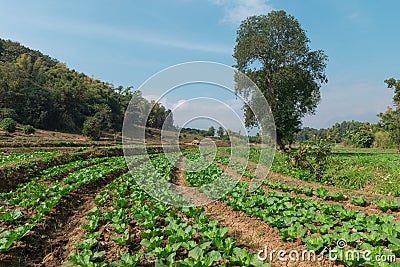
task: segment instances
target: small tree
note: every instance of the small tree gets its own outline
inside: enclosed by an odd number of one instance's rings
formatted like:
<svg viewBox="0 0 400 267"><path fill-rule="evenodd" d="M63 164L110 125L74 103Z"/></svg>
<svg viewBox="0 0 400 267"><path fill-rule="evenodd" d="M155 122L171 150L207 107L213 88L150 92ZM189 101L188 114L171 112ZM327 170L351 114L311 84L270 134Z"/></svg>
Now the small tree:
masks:
<svg viewBox="0 0 400 267"><path fill-rule="evenodd" d="M101 135L102 129L102 125L101 120L100 120L95 116L91 117L90 117L84 122L82 132L83 135L88 137L93 140L99 140Z"/></svg>
<svg viewBox="0 0 400 267"><path fill-rule="evenodd" d="M330 144L324 140L317 140L315 143L311 142L305 143L301 143L298 149L288 155L288 159L294 168L299 168L310 173L312 177L315 181L322 181L324 172L331 161L331 157L332 149Z"/></svg>
<svg viewBox="0 0 400 267"><path fill-rule="evenodd" d="M366 148L370 148L372 145L374 141L374 133L373 135L372 131L363 129L355 134L352 139L354 144L358 147Z"/></svg>
<svg viewBox="0 0 400 267"><path fill-rule="evenodd" d="M209 136L214 136L215 134L215 128L212 126L208 129L207 134Z"/></svg>
<svg viewBox="0 0 400 267"><path fill-rule="evenodd" d="M82 134L92 139L93 140L99 140L103 131L107 131L111 129L111 110L108 106L104 105L105 106L100 106L96 107L98 111L97 111L95 115L87 118L83 125Z"/></svg>
<svg viewBox="0 0 400 267"><path fill-rule="evenodd" d="M380 148L384 149L393 146L393 143L388 132L384 131L379 131L375 133L375 136L373 146L376 148Z"/></svg>
<svg viewBox="0 0 400 267"><path fill-rule="evenodd" d="M34 134L36 130L35 129L33 126L29 125L25 125L23 129L23 132L26 134Z"/></svg>
<svg viewBox="0 0 400 267"><path fill-rule="evenodd" d="M15 132L16 128L16 121L11 118L6 118L2 120L0 124L0 128L1 128L7 132L10 133Z"/></svg>
<svg viewBox="0 0 400 267"><path fill-rule="evenodd" d="M6 108L1 108L0 111L0 121L6 118L10 118L16 120L18 120L18 116L14 109Z"/></svg>
<svg viewBox="0 0 400 267"><path fill-rule="evenodd" d="M220 125L217 131L217 135L222 139L224 136L224 130Z"/></svg>

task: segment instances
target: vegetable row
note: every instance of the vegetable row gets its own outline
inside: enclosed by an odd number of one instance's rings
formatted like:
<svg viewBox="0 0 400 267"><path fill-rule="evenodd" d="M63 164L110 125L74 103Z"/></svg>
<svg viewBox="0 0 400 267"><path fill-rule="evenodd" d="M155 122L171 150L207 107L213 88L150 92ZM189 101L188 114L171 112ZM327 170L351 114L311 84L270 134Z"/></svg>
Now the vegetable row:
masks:
<svg viewBox="0 0 400 267"><path fill-rule="evenodd" d="M220 228L217 221L211 221L202 213L202 209L190 206L177 209L151 198L141 187L145 185L151 186L147 181L158 181L166 186L163 182L171 180L175 163L179 156L174 154L171 161L163 155L158 155L151 158L150 162L141 165L110 183L97 197L95 209L88 213L88 222L83 226L86 231L86 236L82 241L75 244L77 251L70 256L67 265L90 266L134 266L138 264L142 265L163 266L229 266L235 265L244 266L268 266L257 259L255 255L248 253L245 249L236 247L236 242L227 235L228 228ZM110 247L116 248L120 255L112 255L108 253ZM171 194L167 196L178 202L180 197L176 194Z"/></svg>

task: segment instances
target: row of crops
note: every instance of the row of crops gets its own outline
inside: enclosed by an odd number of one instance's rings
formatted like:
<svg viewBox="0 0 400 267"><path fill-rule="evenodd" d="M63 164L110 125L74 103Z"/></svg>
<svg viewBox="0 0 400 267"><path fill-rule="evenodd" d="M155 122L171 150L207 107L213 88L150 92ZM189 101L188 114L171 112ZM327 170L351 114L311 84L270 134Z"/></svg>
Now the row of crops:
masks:
<svg viewBox="0 0 400 267"><path fill-rule="evenodd" d="M97 193L95 203L97 207L86 214L87 223L83 225L87 235L79 242L74 243L75 250L66 261L65 265L92 266L130 266L141 265L172 266L268 266L244 248L236 247L236 241L227 236L228 229L219 227L217 221L209 219L200 208L190 207L177 209L152 199L136 183L149 180L170 181L174 168L164 155L152 156L151 162L143 163L143 156L136 156L128 159L129 164L138 164L129 174L118 175L126 170L125 157L98 158L74 161L69 163L48 168L26 183L21 184L14 190L0 194L0 253L13 253L14 248L23 244L27 236L34 232L35 228L45 224L63 198L75 191L80 190L90 184L94 184L108 176L118 174L104 189ZM180 198L176 194L170 197ZM119 251L112 254L108 251ZM187 200L181 199L182 204Z"/></svg>
<svg viewBox="0 0 400 267"><path fill-rule="evenodd" d="M38 224L46 221L46 217L65 195L86 184L92 183L112 173L125 168L125 160L121 157L116 157L112 158L97 158L85 161L78 161L52 167L41 172L40 176L34 178L29 182L21 185L14 191L0 194L1 205L0 208L0 238L0 252L4 252L10 249L13 244L22 238ZM83 167L93 165L68 174L64 179L58 179L62 173L67 172L72 169Z"/></svg>
<svg viewBox="0 0 400 267"><path fill-rule="evenodd" d="M0 166L6 165L11 163L15 163L28 160L40 158L49 157L59 155L62 153L55 151L53 152L33 152L18 154L4 155L0 154Z"/></svg>
<svg viewBox="0 0 400 267"><path fill-rule="evenodd" d="M257 259L255 255L249 253L243 248L236 247L236 241L227 236L228 229L218 227L218 221L208 219L206 215L202 214L202 209L191 207L176 209L161 202L155 201L151 198L138 187L137 182L147 178L144 177L154 176L161 180L169 180L171 176L159 174L170 173L171 165L166 157L160 156L154 159L158 170L155 172L150 162L143 164L136 168L130 173L123 175L107 186L103 191L99 193L96 202L96 208L88 213L88 223L83 226L88 233L83 240L76 244L78 251L70 256L68 264L76 264L82 266L132 266L138 265L164 266L268 266ZM110 246L118 247L119 255L107 255Z"/></svg>
<svg viewBox="0 0 400 267"><path fill-rule="evenodd" d="M400 222L395 221L393 216L388 214L378 215L369 215L357 210L350 210L341 204L328 204L320 201L298 196L292 197L290 193L280 192L269 192L262 187L252 191L247 182L239 182L234 189L225 196L222 200L234 209L242 211L267 223L279 231L280 237L284 240L291 242L299 240L309 249L318 253L328 249L336 252L338 259L347 266L389 266L388 261L381 261L382 258L392 261L400 256ZM196 172L187 172L188 181L193 185L206 184L211 182L217 177L224 176L223 170L216 164L211 164L207 169ZM318 194L322 197L339 197L325 190L314 190L311 194ZM362 254L367 252L367 257L343 257L347 255L346 251L357 251ZM238 162L229 164L238 167L237 172L244 172L243 166ZM197 158L197 162L202 159L197 153L192 153L187 158ZM227 159L217 158L221 162L228 164ZM282 185L281 189L288 190L293 189ZM209 164L208 160L203 157L204 165ZM270 186L272 185L268 180L265 184ZM226 177L228 184L231 177ZM398 266L395 261L391 266ZM278 187L281 184L274 184ZM249 173L249 177L254 176Z"/></svg>
<svg viewBox="0 0 400 267"><path fill-rule="evenodd" d="M7 192L0 193L0 263L2 254L12 254L16 247L21 246L38 227L43 227L65 198L75 192L84 190L88 185L106 183L97 190L94 202L95 208L85 214L84 234L72 245L74 249L64 261L66 266L259 266L270 266L242 247L237 247L237 241L228 236L228 229L206 216L203 209L194 206L176 208L150 197L139 185L145 185L154 196L158 191L151 192L151 188L166 191L160 197L172 202L185 204L189 201L167 189L175 171L174 165L180 158L178 154L172 154L167 157L163 154L153 154L147 162L144 156L135 156L128 158L128 163L134 166L128 173L125 157L103 157L78 160L47 168L28 181ZM298 188L275 182L266 181L262 187L252 190L247 182L237 181L223 172L222 168L197 152L187 152L185 156L185 176L188 183L211 197L228 188L233 188L220 200L233 209L242 212L267 224L278 231L281 239L288 243L301 242L307 250L323 253L327 250L334 250L338 261L347 266L397 266L394 260L400 256L400 224L389 214L369 215L357 210L349 210L340 202L347 199L341 192L332 193L325 189ZM213 159L231 167L250 181L255 175L239 162L229 162L225 156ZM348 251L357 251L365 257L348 257ZM382 210L395 209L395 203L386 203ZM324 199L338 202L333 204L324 203ZM207 187L215 182L220 188ZM301 196L293 196L292 192L305 194ZM209 166L202 169L195 166Z"/></svg>
<svg viewBox="0 0 400 267"><path fill-rule="evenodd" d="M395 200L391 200L387 198L382 197L377 201L369 202L365 196L361 195L354 197L349 197L342 191L337 191L333 193L326 189L322 187L315 189L310 187L304 186L300 186L288 185L284 183L277 181L273 181L265 180L264 185L272 189L276 190L280 190L284 192L293 192L297 194L303 194L309 197L317 197L326 200L336 201L338 202L350 200L353 205L364 207L372 204L376 205L376 208L384 212L390 211L395 212L400 211L400 202ZM240 162L232 160L226 157L222 156L216 156L214 160L219 163L232 168L236 173L244 176L251 179L255 176L254 172L249 171L246 165Z"/></svg>

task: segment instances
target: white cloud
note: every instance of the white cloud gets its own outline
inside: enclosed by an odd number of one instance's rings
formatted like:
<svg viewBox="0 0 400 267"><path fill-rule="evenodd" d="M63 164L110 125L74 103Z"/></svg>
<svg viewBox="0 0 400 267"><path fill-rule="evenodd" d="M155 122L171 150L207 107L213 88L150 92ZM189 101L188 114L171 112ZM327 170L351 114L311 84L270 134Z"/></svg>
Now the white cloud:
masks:
<svg viewBox="0 0 400 267"><path fill-rule="evenodd" d="M187 107L187 101L182 99L181 100L177 100L179 101L173 104L172 105L172 110L185 107L186 105Z"/></svg>
<svg viewBox="0 0 400 267"><path fill-rule="evenodd" d="M187 50L204 52L208 53L225 54L232 55L232 47L221 43L216 43L193 40L189 40L184 36L175 36L161 32L143 30L131 28L122 28L99 23L94 23L86 21L81 21L51 17L51 16L44 17L46 18L29 17L27 23L28 24L36 27L43 31L48 31L61 32L69 34L78 35L85 38L101 38L118 39L119 41L136 42L152 45L176 48ZM54 23L48 23L48 21L52 21Z"/></svg>
<svg viewBox="0 0 400 267"><path fill-rule="evenodd" d="M269 0L209 0L214 4L222 7L225 13L225 14L221 22L226 23L234 24L236 25L242 23L240 22L250 16L255 15L267 14L269 12L273 10L273 7L269 4Z"/></svg>
<svg viewBox="0 0 400 267"><path fill-rule="evenodd" d="M194 127L207 129L211 125L217 126L221 125L225 128L231 129L237 131L241 130L243 132L244 128L243 113L241 109L242 103L237 102L241 100L231 99L227 99L223 101L209 98L194 98L187 100L181 99L168 105L172 107L175 124L181 127L187 127L187 122L192 121L189 126Z"/></svg>

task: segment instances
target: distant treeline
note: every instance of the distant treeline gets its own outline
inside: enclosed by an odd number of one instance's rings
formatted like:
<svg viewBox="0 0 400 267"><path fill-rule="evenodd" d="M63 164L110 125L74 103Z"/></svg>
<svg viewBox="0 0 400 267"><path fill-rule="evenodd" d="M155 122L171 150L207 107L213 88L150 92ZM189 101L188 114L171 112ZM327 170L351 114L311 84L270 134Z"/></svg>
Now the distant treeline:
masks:
<svg viewBox="0 0 400 267"><path fill-rule="evenodd" d="M204 130L193 128L183 128L179 130L183 134L190 134L197 135L205 137L206 136L210 136L210 135L214 136L214 132L210 132L209 130Z"/></svg>
<svg viewBox="0 0 400 267"><path fill-rule="evenodd" d="M23 124L28 124L43 129L79 133L83 130L93 130L92 128L97 126L100 130L109 131L121 131L125 111L132 97L135 104L130 111L135 115L138 122L144 122L143 114L147 114L150 107L154 106L146 125L156 128L161 128L163 123L171 111L159 104L152 103L142 97L140 91L133 92L132 87L113 86L112 84L91 78L84 74L68 68L62 63L40 52L25 47L16 42L0 39L0 120L9 117ZM168 122L172 128L173 122L172 115Z"/></svg>
<svg viewBox="0 0 400 267"><path fill-rule="evenodd" d="M375 124L371 124L367 122L351 121L344 121L340 123L335 123L332 127L325 129L317 129L308 127L302 128L299 132L295 134L295 141L300 142L310 141L318 139L324 139L334 143L341 143L345 145L357 147L382 147L384 148L395 147L396 143L395 141L391 139L389 133L386 131L381 122Z"/></svg>

